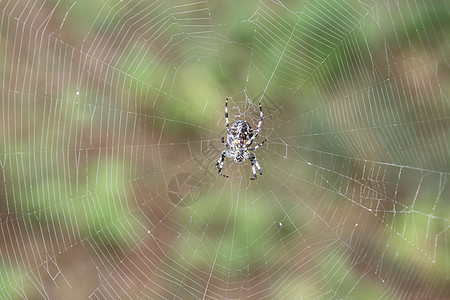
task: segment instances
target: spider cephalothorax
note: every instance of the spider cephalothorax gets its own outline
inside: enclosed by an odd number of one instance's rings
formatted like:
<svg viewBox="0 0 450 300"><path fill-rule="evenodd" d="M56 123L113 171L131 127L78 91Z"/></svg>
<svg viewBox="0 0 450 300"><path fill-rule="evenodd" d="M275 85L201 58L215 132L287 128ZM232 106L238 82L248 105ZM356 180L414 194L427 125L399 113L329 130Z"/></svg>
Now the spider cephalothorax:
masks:
<svg viewBox="0 0 450 300"><path fill-rule="evenodd" d="M254 140L258 135L262 124L263 118L262 107L259 103L260 113L260 119L255 133L248 122L242 120L238 121L229 127L227 103L228 99L227 97L225 105L225 124L227 131L227 140L226 144L223 137L221 142L229 149L223 151L216 165L219 174L228 179L227 175L222 174L222 169L225 157L234 158L235 163L242 163L247 159L249 159L252 165L253 179L257 179L256 167L261 175L263 172L255 156L252 152L262 146L266 140L254 147L250 148Z"/></svg>

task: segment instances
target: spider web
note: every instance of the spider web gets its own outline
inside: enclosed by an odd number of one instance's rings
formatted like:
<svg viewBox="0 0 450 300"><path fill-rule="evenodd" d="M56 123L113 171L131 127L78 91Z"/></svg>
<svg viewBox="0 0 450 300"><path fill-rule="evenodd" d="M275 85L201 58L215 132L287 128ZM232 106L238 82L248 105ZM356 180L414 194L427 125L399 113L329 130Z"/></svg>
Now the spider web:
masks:
<svg viewBox="0 0 450 300"><path fill-rule="evenodd" d="M116 298L187 299L410 298L449 298L450 137L449 88L449 9L447 1L190 1L80 0L4 1L0 1L0 62L1 78L0 123L0 295L2 299ZM230 179L219 177L214 165L224 147L220 140L225 135L224 98L229 97L230 124L245 119L255 128L259 118L258 102L263 103L264 121L256 145L267 137L268 141L254 152L265 173L252 182L250 162L238 165L227 157L223 169Z"/></svg>

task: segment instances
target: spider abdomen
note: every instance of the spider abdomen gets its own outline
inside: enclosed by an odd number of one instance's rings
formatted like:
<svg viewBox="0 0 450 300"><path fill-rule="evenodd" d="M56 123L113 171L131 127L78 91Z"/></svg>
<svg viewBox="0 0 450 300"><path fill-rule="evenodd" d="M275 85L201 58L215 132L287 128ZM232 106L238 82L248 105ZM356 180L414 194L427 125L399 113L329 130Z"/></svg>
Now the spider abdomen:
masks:
<svg viewBox="0 0 450 300"><path fill-rule="evenodd" d="M229 145L236 148L241 148L245 146L250 146L250 144L246 145L248 140L253 136L253 130L248 122L241 120L233 124L230 129L227 135L227 140Z"/></svg>

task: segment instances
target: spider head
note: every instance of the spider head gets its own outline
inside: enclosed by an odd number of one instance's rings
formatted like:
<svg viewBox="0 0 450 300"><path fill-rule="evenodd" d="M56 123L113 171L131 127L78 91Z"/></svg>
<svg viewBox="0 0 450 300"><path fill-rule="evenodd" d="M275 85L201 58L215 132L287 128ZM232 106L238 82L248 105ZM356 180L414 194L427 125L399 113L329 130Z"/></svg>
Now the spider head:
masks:
<svg viewBox="0 0 450 300"><path fill-rule="evenodd" d="M245 160L244 155L244 150L241 148L237 150L236 155L234 159L235 163L241 163Z"/></svg>

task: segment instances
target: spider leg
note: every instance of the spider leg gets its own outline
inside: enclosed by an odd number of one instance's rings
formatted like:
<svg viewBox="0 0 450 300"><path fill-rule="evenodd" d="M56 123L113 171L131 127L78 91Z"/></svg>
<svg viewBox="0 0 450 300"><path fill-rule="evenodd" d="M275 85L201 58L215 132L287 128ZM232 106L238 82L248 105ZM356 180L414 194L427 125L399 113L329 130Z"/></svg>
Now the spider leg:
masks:
<svg viewBox="0 0 450 300"><path fill-rule="evenodd" d="M261 176L263 172L255 156L252 154L250 158L249 158L251 162L253 176L255 177L249 179L253 180L257 179L257 174L256 170L257 168Z"/></svg>
<svg viewBox="0 0 450 300"><path fill-rule="evenodd" d="M221 141L228 149L232 149L231 148L228 144L228 143L225 142L224 137L223 138L222 136Z"/></svg>
<svg viewBox="0 0 450 300"><path fill-rule="evenodd" d="M263 116L262 107L261 103L259 103L260 113L260 117L255 134L248 140L246 144L247 146L252 144L254 139L257 137L260 131L262 124L263 120Z"/></svg>
<svg viewBox="0 0 450 300"><path fill-rule="evenodd" d="M259 164L256 158L256 156L254 160L257 170L258 168L258 170L260 174L261 176L263 172L260 165Z"/></svg>
<svg viewBox="0 0 450 300"><path fill-rule="evenodd" d="M229 128L228 112L227 104L228 102L228 98L226 98L225 109L225 124L227 131L228 134Z"/></svg>
<svg viewBox="0 0 450 300"><path fill-rule="evenodd" d="M263 142L256 146L250 149L249 150L249 151L253 151L257 149L263 145L267 140L266 138Z"/></svg>
<svg viewBox="0 0 450 300"><path fill-rule="evenodd" d="M223 177L227 178L230 176L222 174L222 170L225 157L227 157L227 150L224 150L221 155L221 156L216 163L216 167L218 170L218 174L223 176Z"/></svg>

